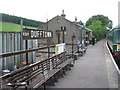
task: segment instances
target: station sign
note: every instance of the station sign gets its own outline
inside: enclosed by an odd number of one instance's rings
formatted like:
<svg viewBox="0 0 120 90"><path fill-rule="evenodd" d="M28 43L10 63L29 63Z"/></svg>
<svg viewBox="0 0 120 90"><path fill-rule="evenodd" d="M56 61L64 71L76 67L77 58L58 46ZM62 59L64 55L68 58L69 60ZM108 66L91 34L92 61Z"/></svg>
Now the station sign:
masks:
<svg viewBox="0 0 120 90"><path fill-rule="evenodd" d="M24 40L33 39L39 39L52 38L53 36L53 32L48 30L43 30L29 29L23 29L22 35Z"/></svg>

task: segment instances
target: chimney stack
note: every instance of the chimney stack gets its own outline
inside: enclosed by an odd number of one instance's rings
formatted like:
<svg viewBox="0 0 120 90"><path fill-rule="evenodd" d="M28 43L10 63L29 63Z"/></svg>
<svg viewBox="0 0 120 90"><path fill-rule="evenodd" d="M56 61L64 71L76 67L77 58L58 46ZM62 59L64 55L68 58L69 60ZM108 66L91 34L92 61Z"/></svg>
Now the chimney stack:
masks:
<svg viewBox="0 0 120 90"><path fill-rule="evenodd" d="M65 16L64 11L63 9L62 12L61 17L65 18L66 14Z"/></svg>
<svg viewBox="0 0 120 90"><path fill-rule="evenodd" d="M77 17L75 17L75 22L77 22Z"/></svg>

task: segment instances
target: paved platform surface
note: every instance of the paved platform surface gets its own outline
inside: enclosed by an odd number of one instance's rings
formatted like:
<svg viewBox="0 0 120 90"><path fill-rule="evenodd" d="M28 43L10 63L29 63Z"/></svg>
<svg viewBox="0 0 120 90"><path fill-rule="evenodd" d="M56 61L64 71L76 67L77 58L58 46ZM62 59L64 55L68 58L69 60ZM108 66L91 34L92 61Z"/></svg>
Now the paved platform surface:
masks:
<svg viewBox="0 0 120 90"><path fill-rule="evenodd" d="M95 45L95 46L90 45L87 50L87 52L82 56L84 57L81 57L77 60L75 62L75 66L69 71L67 71L67 75L66 75L62 78L59 79L57 83L55 83L55 86L50 87L53 88L118 88L118 74L113 63L106 47L106 40L104 40L97 42Z"/></svg>

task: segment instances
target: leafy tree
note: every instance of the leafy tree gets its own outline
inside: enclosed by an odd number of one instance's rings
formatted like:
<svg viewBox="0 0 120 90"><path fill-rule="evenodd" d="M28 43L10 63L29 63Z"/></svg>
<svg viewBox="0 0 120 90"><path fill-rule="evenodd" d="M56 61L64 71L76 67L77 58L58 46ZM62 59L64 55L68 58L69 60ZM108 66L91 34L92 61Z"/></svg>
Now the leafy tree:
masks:
<svg viewBox="0 0 120 90"><path fill-rule="evenodd" d="M89 29L93 30L93 33L96 39L99 40L104 38L107 32L106 28L104 27L106 26L102 26L102 22L98 20L97 21L93 21L91 25L88 26Z"/></svg>
<svg viewBox="0 0 120 90"><path fill-rule="evenodd" d="M92 16L91 19L90 17L86 23L86 27L94 31L93 32L93 33L96 39L99 40L105 38L106 36L107 31L112 28L112 23L111 19L110 21L108 17L101 15L95 15L97 16Z"/></svg>

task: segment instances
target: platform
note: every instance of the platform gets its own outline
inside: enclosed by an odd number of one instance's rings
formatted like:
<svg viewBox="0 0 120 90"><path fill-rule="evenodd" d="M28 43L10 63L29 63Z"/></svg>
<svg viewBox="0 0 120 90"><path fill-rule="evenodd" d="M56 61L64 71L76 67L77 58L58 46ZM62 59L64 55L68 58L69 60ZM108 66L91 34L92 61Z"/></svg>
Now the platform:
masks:
<svg viewBox="0 0 120 90"><path fill-rule="evenodd" d="M50 88L118 88L119 84L118 83L118 73L113 63L109 53L106 46L106 40L101 40L94 45L96 46L89 45L87 50L85 54L81 57L77 58L79 59L75 61L75 64L71 71L67 71L67 73L64 77L59 79L57 83L55 83L55 86L50 86Z"/></svg>

